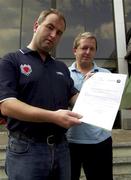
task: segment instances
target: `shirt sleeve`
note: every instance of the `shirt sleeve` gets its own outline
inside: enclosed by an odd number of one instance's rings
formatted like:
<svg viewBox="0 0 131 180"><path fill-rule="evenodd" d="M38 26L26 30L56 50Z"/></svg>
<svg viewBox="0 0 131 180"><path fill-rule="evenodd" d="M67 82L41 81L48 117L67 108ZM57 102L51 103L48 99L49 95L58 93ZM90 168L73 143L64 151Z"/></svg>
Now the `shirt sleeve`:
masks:
<svg viewBox="0 0 131 180"><path fill-rule="evenodd" d="M8 56L5 56L4 58L0 60L0 101L4 100L4 99L12 97L17 98L17 90L16 92L17 86L17 75L15 65L12 63L14 62L9 59L12 57Z"/></svg>

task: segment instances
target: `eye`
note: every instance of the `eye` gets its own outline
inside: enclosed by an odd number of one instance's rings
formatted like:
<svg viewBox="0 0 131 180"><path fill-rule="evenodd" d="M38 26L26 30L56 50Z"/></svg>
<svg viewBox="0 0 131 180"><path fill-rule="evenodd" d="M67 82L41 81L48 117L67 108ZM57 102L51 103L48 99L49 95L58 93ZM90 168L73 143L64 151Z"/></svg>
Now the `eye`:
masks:
<svg viewBox="0 0 131 180"><path fill-rule="evenodd" d="M63 32L61 31L57 31L57 35L61 36Z"/></svg>
<svg viewBox="0 0 131 180"><path fill-rule="evenodd" d="M86 51L90 48L86 47L81 47L79 48L83 51Z"/></svg>
<svg viewBox="0 0 131 180"><path fill-rule="evenodd" d="M82 47L81 49L85 51L89 48L87 47Z"/></svg>
<svg viewBox="0 0 131 180"><path fill-rule="evenodd" d="M49 24L45 26L47 27L47 28L51 30L55 29L53 28L55 27Z"/></svg>
<svg viewBox="0 0 131 180"><path fill-rule="evenodd" d="M93 47L89 48L92 50L90 51L95 51L95 48Z"/></svg>

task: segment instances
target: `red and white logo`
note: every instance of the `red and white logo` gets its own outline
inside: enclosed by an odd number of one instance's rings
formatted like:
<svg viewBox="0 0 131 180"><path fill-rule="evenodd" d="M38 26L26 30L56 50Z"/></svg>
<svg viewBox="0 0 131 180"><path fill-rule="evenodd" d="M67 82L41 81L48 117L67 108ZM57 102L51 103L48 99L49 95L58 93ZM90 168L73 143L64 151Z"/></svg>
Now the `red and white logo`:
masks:
<svg viewBox="0 0 131 180"><path fill-rule="evenodd" d="M22 73L27 76L32 72L31 66L29 65L24 64L23 66L22 64L20 65L21 73Z"/></svg>

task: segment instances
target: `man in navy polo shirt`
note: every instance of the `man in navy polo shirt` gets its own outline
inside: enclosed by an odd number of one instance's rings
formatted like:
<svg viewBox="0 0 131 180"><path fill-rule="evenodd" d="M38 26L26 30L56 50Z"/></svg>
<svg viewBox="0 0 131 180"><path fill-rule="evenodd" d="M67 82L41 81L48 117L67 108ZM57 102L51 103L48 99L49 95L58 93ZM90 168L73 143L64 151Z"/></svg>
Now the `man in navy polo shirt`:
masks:
<svg viewBox="0 0 131 180"><path fill-rule="evenodd" d="M65 19L61 13L53 8L49 10L46 10L41 13L34 25L34 32L33 37L29 45L25 48L13 53L10 53L4 56L0 63L0 91L1 113L7 117L7 127L9 131L9 140L6 159L6 172L10 180L70 180L70 159L68 147L65 135L66 129L72 126L80 124L79 118L82 117L78 114L67 110L69 104L74 104L78 91L74 88L73 81L70 77L70 73L66 65L61 62L54 60L49 53L58 42L66 27L66 23Z"/></svg>

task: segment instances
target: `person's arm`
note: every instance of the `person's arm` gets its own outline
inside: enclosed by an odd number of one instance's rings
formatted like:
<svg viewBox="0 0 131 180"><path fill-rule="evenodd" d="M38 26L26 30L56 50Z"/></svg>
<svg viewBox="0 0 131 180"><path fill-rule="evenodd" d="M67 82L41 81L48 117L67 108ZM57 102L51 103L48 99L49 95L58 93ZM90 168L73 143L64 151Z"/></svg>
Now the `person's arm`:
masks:
<svg viewBox="0 0 131 180"><path fill-rule="evenodd" d="M69 106L72 108L74 105L76 101L79 94L78 92L76 95L75 93L74 97L73 95L69 102Z"/></svg>
<svg viewBox="0 0 131 180"><path fill-rule="evenodd" d="M7 99L1 103L1 111L2 115L9 117L11 117L22 121L35 122L39 123L44 122L52 123L56 124L65 128L68 128L72 126L80 123L79 119L81 118L81 115L78 114L70 111L68 110L61 110L53 111L47 110L29 105L20 101L17 99Z"/></svg>

